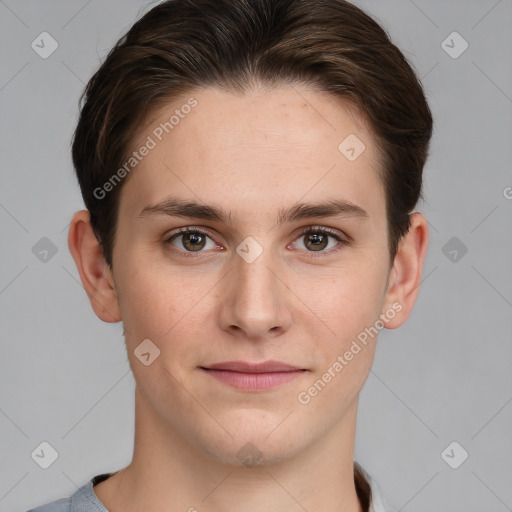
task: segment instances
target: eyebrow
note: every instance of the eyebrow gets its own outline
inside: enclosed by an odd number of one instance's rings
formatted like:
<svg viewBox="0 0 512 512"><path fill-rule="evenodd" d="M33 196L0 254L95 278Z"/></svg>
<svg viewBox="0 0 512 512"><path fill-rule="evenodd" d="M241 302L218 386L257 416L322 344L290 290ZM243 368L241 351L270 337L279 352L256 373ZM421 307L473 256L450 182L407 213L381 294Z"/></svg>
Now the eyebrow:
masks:
<svg viewBox="0 0 512 512"><path fill-rule="evenodd" d="M368 219L369 215L363 208L348 201L332 199L324 202L312 203L298 203L289 208L279 208L277 216L277 224L289 223L305 219L327 217L340 217ZM216 206L203 204L193 201L185 200L174 197L170 197L157 204L146 206L138 216L142 217L159 214L176 217L181 217L217 221L224 223L234 223L237 217L232 212Z"/></svg>

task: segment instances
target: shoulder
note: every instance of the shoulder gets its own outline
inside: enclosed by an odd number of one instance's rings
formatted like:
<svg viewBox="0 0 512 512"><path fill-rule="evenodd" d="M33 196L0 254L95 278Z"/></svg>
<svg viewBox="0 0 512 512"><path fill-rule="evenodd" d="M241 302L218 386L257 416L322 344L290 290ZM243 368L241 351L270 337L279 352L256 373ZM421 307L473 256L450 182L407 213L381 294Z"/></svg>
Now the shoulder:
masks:
<svg viewBox="0 0 512 512"><path fill-rule="evenodd" d="M71 511L71 498L63 498L37 507L26 512L67 512Z"/></svg>
<svg viewBox="0 0 512 512"><path fill-rule="evenodd" d="M70 498L62 498L57 500L37 507L26 512L109 512L95 494L92 487L110 476L114 473L103 473L94 477L77 490Z"/></svg>

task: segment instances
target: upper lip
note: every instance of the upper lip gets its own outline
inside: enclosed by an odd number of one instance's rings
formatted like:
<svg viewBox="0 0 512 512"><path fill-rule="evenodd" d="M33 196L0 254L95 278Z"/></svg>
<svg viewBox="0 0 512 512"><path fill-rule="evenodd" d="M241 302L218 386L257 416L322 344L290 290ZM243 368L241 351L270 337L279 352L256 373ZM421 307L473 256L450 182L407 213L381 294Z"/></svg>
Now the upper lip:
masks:
<svg viewBox="0 0 512 512"><path fill-rule="evenodd" d="M202 367L203 369L208 369L226 370L247 373L288 372L302 370L304 369L282 362L270 360L260 363L251 363L243 361L232 361L222 362Z"/></svg>

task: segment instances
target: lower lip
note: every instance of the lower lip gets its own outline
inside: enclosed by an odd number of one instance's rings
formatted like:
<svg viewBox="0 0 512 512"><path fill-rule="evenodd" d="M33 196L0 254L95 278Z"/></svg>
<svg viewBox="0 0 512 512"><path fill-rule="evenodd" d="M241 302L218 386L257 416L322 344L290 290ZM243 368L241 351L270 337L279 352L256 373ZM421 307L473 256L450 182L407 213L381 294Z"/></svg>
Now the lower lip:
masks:
<svg viewBox="0 0 512 512"><path fill-rule="evenodd" d="M210 375L216 379L221 381L235 388L248 391L255 391L268 390L289 382L303 374L303 370L284 372L250 373L246 373L226 370L203 369Z"/></svg>

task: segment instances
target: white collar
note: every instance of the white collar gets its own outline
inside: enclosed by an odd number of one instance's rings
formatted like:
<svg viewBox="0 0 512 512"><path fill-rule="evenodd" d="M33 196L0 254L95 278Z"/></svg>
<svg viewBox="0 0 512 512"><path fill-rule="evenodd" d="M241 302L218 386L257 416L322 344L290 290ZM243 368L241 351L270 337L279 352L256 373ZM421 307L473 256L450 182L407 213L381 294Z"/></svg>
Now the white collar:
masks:
<svg viewBox="0 0 512 512"><path fill-rule="evenodd" d="M369 512L394 512L387 502L381 489L376 480L358 464L358 468L368 482L371 489L371 500L369 508Z"/></svg>

